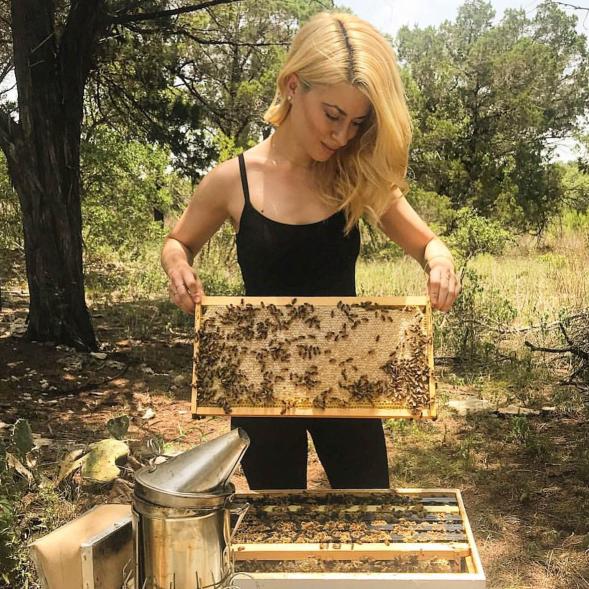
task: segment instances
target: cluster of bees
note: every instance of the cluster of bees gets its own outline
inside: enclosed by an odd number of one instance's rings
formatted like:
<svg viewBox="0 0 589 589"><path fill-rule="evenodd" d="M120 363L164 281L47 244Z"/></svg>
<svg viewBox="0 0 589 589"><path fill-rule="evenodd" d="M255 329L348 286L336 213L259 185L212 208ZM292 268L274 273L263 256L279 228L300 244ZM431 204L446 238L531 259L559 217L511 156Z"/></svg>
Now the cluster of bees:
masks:
<svg viewBox="0 0 589 589"><path fill-rule="evenodd" d="M196 386L199 406L220 406L229 414L232 407L279 407L283 413L298 407L334 408L357 407L407 407L416 412L430 404L430 372L427 360L428 338L423 326L423 312L415 307L388 307L369 302L346 304L341 301L335 306L315 306L307 302L298 304L296 298L287 304L279 306L272 304L245 304L207 307L196 335Z"/></svg>
<svg viewBox="0 0 589 589"><path fill-rule="evenodd" d="M460 515L439 509L434 512L427 511L422 503L408 497L384 497L381 504L377 496L367 497L349 495L352 501L338 502L329 497L324 499L325 503L309 502L306 495L289 494L280 498L266 496L252 500L247 517L237 531L236 543L313 543L346 544L379 543L387 545L393 542L430 542L467 541Z"/></svg>
<svg viewBox="0 0 589 589"><path fill-rule="evenodd" d="M304 557L304 559L292 560L237 560L235 564L235 571L245 573L387 573L460 573L462 569L459 560L437 559L427 560L422 557L404 555L399 557L378 559L372 558L357 558L350 560L315 558Z"/></svg>

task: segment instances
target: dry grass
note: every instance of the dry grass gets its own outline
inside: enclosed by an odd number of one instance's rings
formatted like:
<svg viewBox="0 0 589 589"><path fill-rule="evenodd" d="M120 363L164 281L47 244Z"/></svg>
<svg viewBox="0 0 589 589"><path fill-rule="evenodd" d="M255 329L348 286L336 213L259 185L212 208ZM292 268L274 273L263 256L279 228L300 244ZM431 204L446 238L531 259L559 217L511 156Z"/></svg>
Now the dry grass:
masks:
<svg viewBox="0 0 589 589"><path fill-rule="evenodd" d="M537 324L543 320L553 320L561 310L578 308L589 305L589 243L582 233L566 233L554 239L549 251L537 244L530 243L529 238L521 238L520 243L502 256L480 255L470 262L473 269L479 273L486 288L497 290L496 295L509 301L519 314L515 325L532 323ZM408 256L392 261L359 261L357 269L358 293L368 295L417 295L426 294L426 277L417 263Z"/></svg>

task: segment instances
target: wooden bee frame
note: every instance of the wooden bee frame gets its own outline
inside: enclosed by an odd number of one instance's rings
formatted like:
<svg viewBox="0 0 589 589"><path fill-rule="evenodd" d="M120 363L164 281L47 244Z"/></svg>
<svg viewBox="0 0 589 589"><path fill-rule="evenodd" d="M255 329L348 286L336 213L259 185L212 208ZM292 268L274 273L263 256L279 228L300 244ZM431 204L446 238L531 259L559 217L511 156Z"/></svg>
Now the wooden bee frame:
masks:
<svg viewBox="0 0 589 589"><path fill-rule="evenodd" d="M459 521L465 538L459 542L415 543L407 542L338 544L330 543L312 544L299 541L278 544L239 542L248 531L238 531L232 547L237 575L233 582L241 589L357 589L367 587L388 589L409 587L420 589L485 589L486 583L482 565L459 489L389 489L383 490L350 490L262 491L240 494L236 498L241 501L254 501L261 498L269 504L290 497L309 497L314 499L316 510L334 494L369 500L374 496L376 505L368 506L378 513L378 496L383 493L395 494L416 503L434 501L425 514L453 514L454 519ZM335 561L363 565L352 567L355 572L292 572L300 561L303 570L311 558L316 562ZM454 564L453 572L413 572L401 564L407 562L427 563L446 560ZM261 572L264 562L275 563L273 572ZM379 572L371 571L375 562L379 562ZM289 572L280 571L280 567L288 568Z"/></svg>
<svg viewBox="0 0 589 589"><path fill-rule="evenodd" d="M437 418L433 372L432 313L427 297L203 297L202 304L196 306L192 399L192 416L211 415L323 417Z"/></svg>

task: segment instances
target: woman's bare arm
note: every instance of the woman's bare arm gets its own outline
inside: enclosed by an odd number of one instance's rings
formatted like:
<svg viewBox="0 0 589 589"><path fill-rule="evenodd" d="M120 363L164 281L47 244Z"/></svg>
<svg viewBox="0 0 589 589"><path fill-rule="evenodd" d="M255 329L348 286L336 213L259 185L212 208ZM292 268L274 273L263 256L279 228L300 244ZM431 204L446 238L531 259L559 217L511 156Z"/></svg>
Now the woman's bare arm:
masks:
<svg viewBox="0 0 589 589"><path fill-rule="evenodd" d="M449 310L460 291L460 283L456 275L451 253L445 245L428 226L411 206L398 189L394 193L394 199L390 207L380 218L381 227L385 234L399 245L406 252L419 262L428 274L428 290L433 307L445 311Z"/></svg>
<svg viewBox="0 0 589 589"><path fill-rule="evenodd" d="M209 173L200 183L195 191L189 204L171 232L166 238L161 255L161 264L170 281L169 288L171 300L186 313L193 313L195 304L199 302L204 293L202 285L193 266L194 259L205 243L213 236L229 215L229 201L235 178L231 160L222 164Z"/></svg>

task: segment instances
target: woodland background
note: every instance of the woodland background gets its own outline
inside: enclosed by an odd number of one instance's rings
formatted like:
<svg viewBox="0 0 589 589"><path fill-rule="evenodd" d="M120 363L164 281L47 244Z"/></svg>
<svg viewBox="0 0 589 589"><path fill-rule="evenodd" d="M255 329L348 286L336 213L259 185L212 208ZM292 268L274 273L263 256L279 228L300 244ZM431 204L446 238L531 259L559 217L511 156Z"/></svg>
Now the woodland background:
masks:
<svg viewBox="0 0 589 589"><path fill-rule="evenodd" d="M186 448L228 427L223 419L192 422L187 408L190 368L190 320L166 300L166 280L157 263L162 240L204 174L218 162L234 156L271 132L261 118L273 96L275 78L295 30L315 12L336 7L331 0L211 0L203 3L118 0L66 1L0 0L0 150L0 587L38 587L25 544L94 504L107 500L129 500L133 471L156 453ZM438 423L386 422L393 486L461 486L492 588L589 587L589 461L587 412L589 408L589 69L587 38L577 24L589 21L589 8L547 0L530 10L508 10L500 16L483 0L467 0L455 19L433 28L402 28L391 42L398 55L415 129L410 159L410 202L454 251L465 289L450 314L436 316L436 355L442 415ZM423 271L376 230L363 223L358 279L359 294L425 294ZM204 248L197 261L207 294L241 294L244 290L236 264L234 236L228 224ZM128 461L114 481L97 484L78 470L68 471L68 457L107 437L125 440ZM575 160L558 160L560 144L575 139ZM327 484L315 457L310 464L310 484Z"/></svg>

